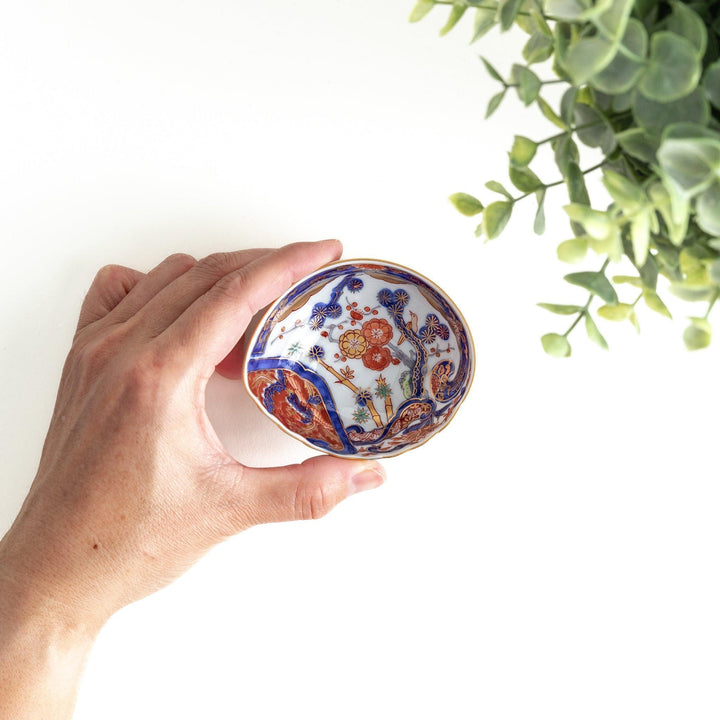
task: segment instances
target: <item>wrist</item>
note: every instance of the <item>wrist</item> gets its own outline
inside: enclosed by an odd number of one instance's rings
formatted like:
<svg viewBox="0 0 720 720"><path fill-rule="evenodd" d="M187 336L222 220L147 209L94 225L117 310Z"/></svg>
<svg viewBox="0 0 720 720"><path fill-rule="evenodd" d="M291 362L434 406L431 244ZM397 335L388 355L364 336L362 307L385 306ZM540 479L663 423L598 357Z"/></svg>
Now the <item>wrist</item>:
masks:
<svg viewBox="0 0 720 720"><path fill-rule="evenodd" d="M16 575L8 563L4 562L2 547L0 543L0 717L19 717L30 720L52 717L64 720L71 717L80 678L95 638L101 627L85 622L74 609L53 595L51 588L44 588L30 574Z"/></svg>

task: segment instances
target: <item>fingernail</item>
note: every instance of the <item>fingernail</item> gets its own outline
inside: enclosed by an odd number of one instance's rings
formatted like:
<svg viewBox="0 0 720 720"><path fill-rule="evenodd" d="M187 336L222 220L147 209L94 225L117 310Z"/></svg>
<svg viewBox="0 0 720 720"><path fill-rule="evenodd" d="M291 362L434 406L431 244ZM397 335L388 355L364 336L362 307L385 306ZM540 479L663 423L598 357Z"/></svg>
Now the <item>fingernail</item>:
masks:
<svg viewBox="0 0 720 720"><path fill-rule="evenodd" d="M368 490L378 487L384 482L385 478L384 472L378 466L374 468L366 468L355 475L351 478L350 483L349 495Z"/></svg>

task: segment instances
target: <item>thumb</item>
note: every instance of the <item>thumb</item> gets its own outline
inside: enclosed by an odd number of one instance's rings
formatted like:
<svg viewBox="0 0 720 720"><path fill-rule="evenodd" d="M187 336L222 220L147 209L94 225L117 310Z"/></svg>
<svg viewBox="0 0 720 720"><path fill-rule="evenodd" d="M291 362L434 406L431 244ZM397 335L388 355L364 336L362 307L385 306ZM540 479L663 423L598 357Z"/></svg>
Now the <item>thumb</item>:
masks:
<svg viewBox="0 0 720 720"><path fill-rule="evenodd" d="M343 500L354 493L378 487L385 481L385 473L381 465L375 462L344 459L325 455L311 458L300 464L274 468L250 468L241 466L241 476L236 482L239 491L236 495L234 511L238 531L252 525L293 520L316 519L325 515Z"/></svg>

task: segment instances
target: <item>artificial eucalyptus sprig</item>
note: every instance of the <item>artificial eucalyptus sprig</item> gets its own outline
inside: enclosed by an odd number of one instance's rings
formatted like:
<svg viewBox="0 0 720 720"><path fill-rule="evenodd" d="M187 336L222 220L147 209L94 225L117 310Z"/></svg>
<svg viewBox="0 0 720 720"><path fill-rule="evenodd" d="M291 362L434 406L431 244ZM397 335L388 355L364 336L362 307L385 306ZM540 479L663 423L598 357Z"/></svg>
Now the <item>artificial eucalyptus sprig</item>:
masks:
<svg viewBox="0 0 720 720"><path fill-rule="evenodd" d="M705 313L693 314L683 336L687 349L707 348L711 341L710 314L720 294L720 0L544 0L417 0L409 19L416 22L437 6L448 6L450 12L441 34L448 34L466 14L473 14L472 43L494 28L504 31L517 27L529 37L506 79L487 58L481 58L489 76L501 86L487 104L486 119L497 110L512 90L524 106L534 105L560 131L540 140L516 134L509 153L508 177L517 194L496 180L485 183L486 188L502 197L485 204L469 193L456 193L449 198L461 213L481 218L475 234L493 240L503 232L517 203L533 196L538 204L533 225L537 235L545 232L545 197L561 198L573 235L556 246L559 260L570 263L584 262L589 252L598 256L598 269L566 274L565 281L589 292L583 305L539 303L547 311L569 317L566 332L544 334L541 345L551 355L564 358L572 353L568 336L582 322L589 337L603 348L609 347L594 318L630 322L640 331L636 308L641 300L646 307L669 318L671 313L657 291L660 276L664 287L683 301L705 303ZM530 166L542 146L550 146L559 177L543 181ZM598 170L606 193L603 208L594 207L584 178ZM541 95L545 86L563 83L566 87L556 108ZM637 271L635 275L608 275L608 267L626 257ZM602 158L588 167L581 159L581 148L591 148ZM594 298L603 303L591 314ZM632 290L634 294L627 302L619 300Z"/></svg>

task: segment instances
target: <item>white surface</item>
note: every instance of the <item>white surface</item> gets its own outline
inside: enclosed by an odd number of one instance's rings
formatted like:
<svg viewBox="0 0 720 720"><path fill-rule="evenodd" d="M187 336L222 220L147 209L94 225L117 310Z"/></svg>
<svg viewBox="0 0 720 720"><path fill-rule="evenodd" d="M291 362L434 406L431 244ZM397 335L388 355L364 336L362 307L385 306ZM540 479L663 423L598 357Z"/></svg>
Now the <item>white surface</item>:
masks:
<svg viewBox="0 0 720 720"><path fill-rule="evenodd" d="M537 239L518 221L498 241L484 245L472 237L473 222L456 214L445 198L458 189L488 197L484 181L503 178L513 132L543 137L553 130L511 98L490 122L483 121L485 103L496 89L475 57L480 50L505 71L515 58L516 39L494 35L469 49L467 24L442 41L437 36L444 12L409 26L410 0L272 2L135 0L121 3L34 0L0 5L0 240L4 256L0 344L3 490L0 499L0 531L8 527L31 482L81 299L98 266L114 261L146 270L173 251L195 254L333 236L345 241L345 257L376 256L410 265L447 289L473 328L480 362L473 391L452 425L422 449L388 461L389 480L382 489L353 498L320 522L255 528L214 551L175 586L118 614L102 633L84 678L76 718L194 718L482 718L486 720L717 717L720 628L718 575L717 348L691 356L681 348L682 319L672 323L642 312L643 336L628 328L603 325L613 351L605 354L575 332L573 359L555 362L542 354L538 336L566 325L533 303L581 299L563 284L553 248L569 231L556 213L546 236ZM217 379L208 394L212 417L229 450L251 463L278 464L307 456L307 449L261 417L238 384Z"/></svg>

